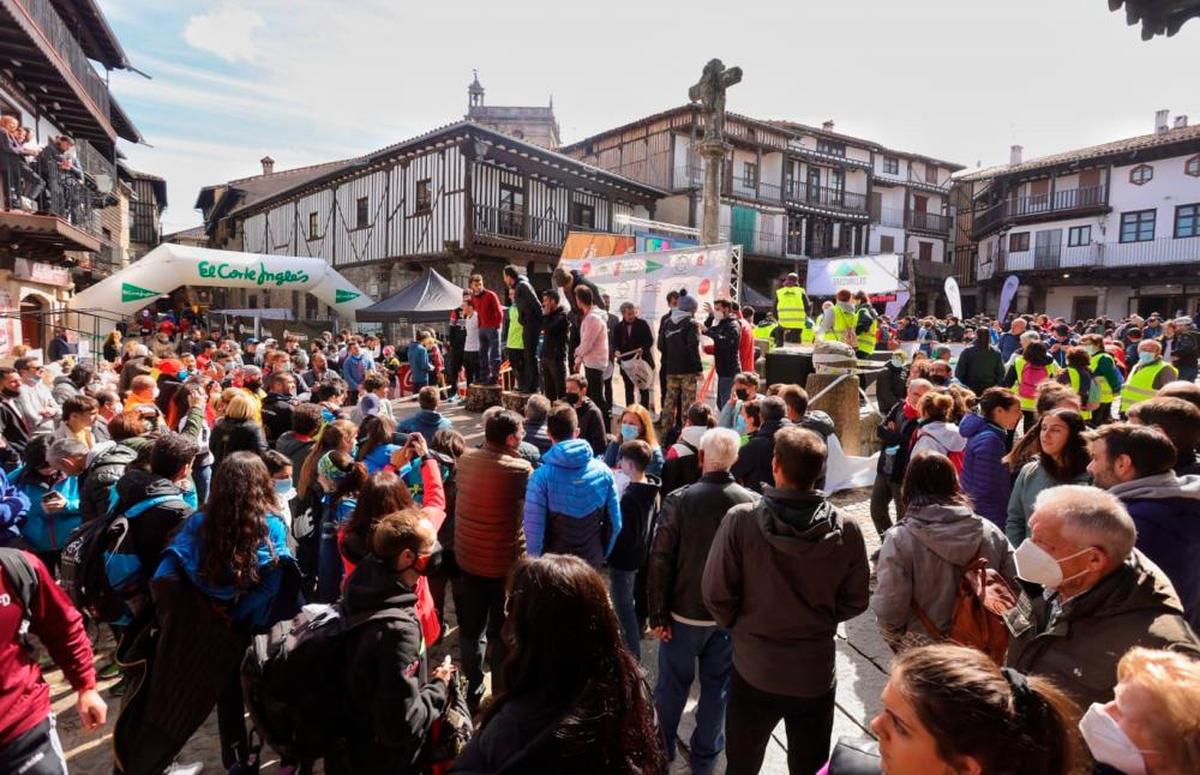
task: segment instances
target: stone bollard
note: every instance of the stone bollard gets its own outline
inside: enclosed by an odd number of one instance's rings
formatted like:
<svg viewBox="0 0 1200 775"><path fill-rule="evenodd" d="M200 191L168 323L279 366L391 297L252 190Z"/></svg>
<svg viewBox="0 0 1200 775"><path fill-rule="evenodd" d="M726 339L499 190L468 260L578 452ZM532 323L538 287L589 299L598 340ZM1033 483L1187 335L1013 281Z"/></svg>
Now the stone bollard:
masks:
<svg viewBox="0 0 1200 775"><path fill-rule="evenodd" d="M525 405L532 394L515 391L503 391L501 395L501 402L505 409L514 411L524 416Z"/></svg>
<svg viewBox="0 0 1200 775"><path fill-rule="evenodd" d="M467 411L481 413L488 408L502 403L501 394L502 390L499 385L470 384L468 388L467 396L464 407Z"/></svg>
<svg viewBox="0 0 1200 775"><path fill-rule="evenodd" d="M856 456L861 454L861 426L859 412L859 381L857 376L852 375L846 377L817 401L811 401L809 408L823 411L830 415L843 450L847 456ZM808 376L806 390L810 397L815 396L822 390L834 382L842 375L814 373Z"/></svg>

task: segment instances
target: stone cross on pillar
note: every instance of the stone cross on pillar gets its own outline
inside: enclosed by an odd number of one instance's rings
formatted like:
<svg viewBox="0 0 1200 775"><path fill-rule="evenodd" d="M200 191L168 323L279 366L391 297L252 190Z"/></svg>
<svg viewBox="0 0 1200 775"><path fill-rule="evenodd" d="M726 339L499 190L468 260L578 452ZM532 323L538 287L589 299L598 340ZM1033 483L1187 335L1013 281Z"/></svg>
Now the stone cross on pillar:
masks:
<svg viewBox="0 0 1200 775"><path fill-rule="evenodd" d="M701 104L705 118L705 135L695 148L705 162L705 175L702 196L701 244L714 244L720 241L719 234L720 196L725 155L732 148L724 139L725 95L728 88L742 81L742 71L739 67L725 68L720 59L712 59L704 67L700 81L688 89L690 101Z"/></svg>

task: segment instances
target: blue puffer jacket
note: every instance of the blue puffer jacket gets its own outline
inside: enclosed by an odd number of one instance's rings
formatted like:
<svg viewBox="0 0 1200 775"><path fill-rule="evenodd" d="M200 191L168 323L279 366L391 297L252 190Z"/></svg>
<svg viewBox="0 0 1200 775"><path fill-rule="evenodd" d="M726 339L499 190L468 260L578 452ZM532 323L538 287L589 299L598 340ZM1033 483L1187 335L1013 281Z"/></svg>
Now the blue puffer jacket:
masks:
<svg viewBox="0 0 1200 775"><path fill-rule="evenodd" d="M285 522L277 515L267 515L268 537L257 547L257 561L261 576L257 585L240 591L230 584L214 584L202 577L200 572L202 548L199 528L205 518L204 512L197 512L190 517L169 545L155 574L156 578L178 577L181 573L204 594L216 601L229 606L235 622L257 629L273 624L272 613L277 607L276 597L280 590L282 578L276 567L276 559L294 558L286 542L287 528Z"/></svg>
<svg viewBox="0 0 1200 775"><path fill-rule="evenodd" d="M19 467L5 477L0 476L0 539L14 539L24 534L31 506L30 497L19 488L14 485L23 467ZM74 508L78 510L78 492L77 487ZM39 500L37 504L40 511L40 497L43 489L37 496ZM36 544L38 549L44 548Z"/></svg>
<svg viewBox="0 0 1200 775"><path fill-rule="evenodd" d="M82 523L78 478L66 477L49 487L42 483L29 480L22 481L21 475L24 470L23 465L8 474L8 481L27 502L27 509L21 529L22 536L38 551L56 551L62 548L69 534ZM51 490L61 493L67 501L64 509L52 514L45 513L41 499ZM5 521L0 515L0 524ZM9 501L5 497L0 503ZM0 505L0 513L5 508Z"/></svg>
<svg viewBox="0 0 1200 775"><path fill-rule="evenodd" d="M407 354L414 391L428 384L433 373L434 369L430 359L428 350L419 342L413 341L408 345Z"/></svg>
<svg viewBox="0 0 1200 775"><path fill-rule="evenodd" d="M1008 468L1001 460L1007 453L1007 434L1003 429L977 414L967 414L959 425L960 434L968 440L964 457L964 466L959 478L963 491L970 497L976 512L1003 529L1007 518L1007 509L1011 492L1012 481Z"/></svg>
<svg viewBox="0 0 1200 775"><path fill-rule="evenodd" d="M373 475L389 464L393 453L402 447L399 445L389 443L377 446L368 453L362 461L366 467L369 475Z"/></svg>
<svg viewBox="0 0 1200 775"><path fill-rule="evenodd" d="M421 433L427 444L432 444L435 435L439 430L453 428L451 421L435 410L422 409L398 423L397 430L404 434L415 432ZM403 443L404 439L393 439L399 443Z"/></svg>
<svg viewBox="0 0 1200 775"><path fill-rule="evenodd" d="M602 461L593 457L590 443L581 439L572 439L555 445L542 459L542 465L531 474L527 485L524 512L524 527L528 554L534 557L553 552L576 554L596 566L611 552L621 528L621 513L612 472ZM595 529L602 520L608 521L602 532Z"/></svg>

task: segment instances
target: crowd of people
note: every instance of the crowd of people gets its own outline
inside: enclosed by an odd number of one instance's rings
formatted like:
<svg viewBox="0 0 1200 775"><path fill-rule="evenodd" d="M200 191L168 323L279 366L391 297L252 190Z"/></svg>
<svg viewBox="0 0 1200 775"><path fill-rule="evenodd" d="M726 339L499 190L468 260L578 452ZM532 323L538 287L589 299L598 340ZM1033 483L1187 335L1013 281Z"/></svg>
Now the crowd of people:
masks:
<svg viewBox="0 0 1200 775"><path fill-rule="evenodd" d="M48 365L26 354L0 370L0 600L0 701L0 771L57 772L64 768L42 668L61 667L87 729L104 725L108 711L97 677L121 678L105 691L122 702L112 739L117 773L195 772L178 755L215 708L225 769L256 772L264 738L288 771L407 773L434 767L453 772L711 772L723 755L727 773L758 773L775 729L783 721L791 773L1072 773L1097 765L1132 774L1200 771L1200 568L1200 385L1195 380L1195 340L1185 319L1062 324L1020 316L999 331L989 322L921 321L916 339L845 292L814 322L790 306L807 300L792 280L769 316L717 299L702 322L695 298L676 292L656 334L632 304L608 320L598 291L580 274L556 274L562 291L537 295L518 271L505 271L509 306L475 277L443 345L429 328L401 349L349 332L260 342L205 327L201 318L141 320L141 337L109 336L100 361L78 361L61 345ZM841 340L863 354L892 350L875 383L884 416L870 514L882 546L872 557L865 527L838 507L824 488L835 427L799 384L769 383L754 367L764 342L808 339ZM838 626L869 610L895 656L870 739L833 741ZM502 357L516 370L525 410L489 408L474 446L445 414L446 383L498 380ZM696 398L704 354L716 359L716 403ZM403 362L413 375L416 407L392 401ZM110 664L96 671L93 644L102 628L117 642ZM661 366L660 412L650 407L654 379L622 359ZM681 717L698 680L695 729L680 741ZM647 639L658 640L653 685L644 678ZM290 663L324 668L279 684ZM625 403L614 411L612 376L625 375ZM455 622L458 648L431 663ZM26 629L45 645L48 658L25 646Z"/></svg>

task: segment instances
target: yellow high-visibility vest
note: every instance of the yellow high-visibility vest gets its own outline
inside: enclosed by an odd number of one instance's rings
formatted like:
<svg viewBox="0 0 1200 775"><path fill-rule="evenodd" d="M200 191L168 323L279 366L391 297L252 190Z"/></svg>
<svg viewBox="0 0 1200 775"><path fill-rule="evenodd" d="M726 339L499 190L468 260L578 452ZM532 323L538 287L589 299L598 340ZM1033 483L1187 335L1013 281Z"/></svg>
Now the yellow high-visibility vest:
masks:
<svg viewBox="0 0 1200 775"><path fill-rule="evenodd" d="M773 334L778 325L774 320L769 323L757 325L753 330L753 335L755 340L764 342L762 347L764 354L768 352L772 349L774 341Z"/></svg>
<svg viewBox="0 0 1200 775"><path fill-rule="evenodd" d="M847 342L847 331L853 336L857 323L857 312L845 312L841 307L836 304L832 308L834 315L834 320L833 331L824 331L824 338L828 341Z"/></svg>
<svg viewBox="0 0 1200 775"><path fill-rule="evenodd" d="M1112 388L1107 379L1098 376L1098 368L1105 357L1112 361L1112 356L1104 352L1100 352L1090 357L1090 367L1094 378L1098 380L1100 391L1100 404L1111 404L1114 398L1114 393ZM1113 362L1113 367L1115 370L1115 362Z"/></svg>
<svg viewBox="0 0 1200 775"><path fill-rule="evenodd" d="M1080 396L1081 406L1086 406L1088 397L1081 394L1082 376L1077 368L1067 366L1067 371L1071 388ZM1091 419L1093 413L1085 408L1081 408L1081 416L1086 420ZM1098 379L1093 373L1092 380Z"/></svg>
<svg viewBox="0 0 1200 775"><path fill-rule="evenodd" d="M1135 365L1121 391L1121 411L1127 413L1130 408L1138 403L1156 397L1157 391L1153 386L1158 374L1167 365L1161 358L1151 363Z"/></svg>
<svg viewBox="0 0 1200 775"><path fill-rule="evenodd" d="M1037 396L1027 397L1021 395L1019 390L1023 373L1027 363L1023 356L1017 356L1014 362L1014 367L1016 374L1016 381L1010 387L1018 397L1023 411L1036 411ZM1047 372L1047 379L1051 379L1058 374L1060 370L1058 366L1054 361L1050 361L1046 366Z"/></svg>
<svg viewBox="0 0 1200 775"><path fill-rule="evenodd" d="M812 344L815 340L815 327L811 318L806 318L804 327L801 332L801 344Z"/></svg>
<svg viewBox="0 0 1200 775"><path fill-rule="evenodd" d="M876 346L876 337L878 330L878 318L874 317L870 327L867 331L857 333L857 350L868 353L873 353ZM874 312L871 310L867 310L864 306L855 312L855 328L857 328L858 320L859 315L864 312Z"/></svg>
<svg viewBox="0 0 1200 775"><path fill-rule="evenodd" d="M804 289L798 286L784 286L776 290L776 305L779 325L786 329L802 329L807 316L806 309L806 295Z"/></svg>
<svg viewBox="0 0 1200 775"><path fill-rule="evenodd" d="M524 348L523 339L523 325L520 323L518 310L515 303L508 307L509 326L506 341L506 348L520 350Z"/></svg>

